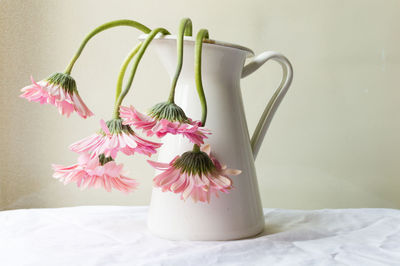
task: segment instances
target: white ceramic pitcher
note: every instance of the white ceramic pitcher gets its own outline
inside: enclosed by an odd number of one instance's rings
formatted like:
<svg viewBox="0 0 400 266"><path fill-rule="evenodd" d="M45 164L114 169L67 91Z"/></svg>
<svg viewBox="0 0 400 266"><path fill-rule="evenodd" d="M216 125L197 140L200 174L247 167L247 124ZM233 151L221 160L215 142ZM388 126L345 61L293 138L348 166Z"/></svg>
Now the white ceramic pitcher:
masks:
<svg viewBox="0 0 400 266"><path fill-rule="evenodd" d="M234 188L227 194L221 192L219 198L212 195L210 203L194 202L190 197L185 201L181 200L180 195L169 192L163 192L158 188L153 188L148 221L148 226L151 232L163 238L185 240L223 240L238 239L253 236L261 232L264 227L264 220L254 163L255 158L275 111L283 98L292 81L292 68L290 62L281 54L274 52L265 52L256 57L244 67L245 59L254 55L250 49L241 46L210 40L208 44L204 42L202 56L202 79L208 106L208 114L206 126L213 132L205 142L209 143L218 160L226 164L231 168L243 170L239 176L231 176ZM279 87L268 104L251 139L249 135L244 111L240 87L240 79L249 75L270 59L279 62L283 69L283 78ZM197 120L201 120L201 108L195 86L194 69L194 40L190 37L185 37L184 47L183 68L177 84L175 101L186 113L188 117ZM154 40L152 44L156 49L171 78L174 74L176 69L176 36L164 36ZM164 144L160 150L158 162L170 162L174 157L192 149L193 145L188 140L181 137L167 135L163 140Z"/></svg>

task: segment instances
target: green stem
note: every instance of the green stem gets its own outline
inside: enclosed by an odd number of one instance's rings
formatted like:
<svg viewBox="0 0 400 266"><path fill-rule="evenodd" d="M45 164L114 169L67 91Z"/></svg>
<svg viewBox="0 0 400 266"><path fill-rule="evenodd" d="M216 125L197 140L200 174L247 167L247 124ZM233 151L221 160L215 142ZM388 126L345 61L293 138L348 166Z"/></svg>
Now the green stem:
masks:
<svg viewBox="0 0 400 266"><path fill-rule="evenodd" d="M117 102L122 90L123 81L126 71L127 68L133 57L136 55L140 48L142 44L142 42L141 42L136 46L134 48L128 55L125 59L121 67L118 78L117 82L116 91L115 102Z"/></svg>
<svg viewBox="0 0 400 266"><path fill-rule="evenodd" d="M131 87L136 71L142 57L146 50L148 46L154 38L158 33L162 33L164 35L170 34L166 29L162 28L156 28L149 33L146 39L141 46L134 60L131 72L131 74L123 92L120 95L118 99L115 104L113 118L118 120L119 116L119 108L122 103L123 100L129 91Z"/></svg>
<svg viewBox="0 0 400 266"><path fill-rule="evenodd" d="M192 36L192 21L188 18L183 18L180 23L179 30L177 38L177 64L176 71L174 77L172 81L170 94L167 102L174 103L174 99L176 86L178 79L180 75L183 63L183 52L184 36Z"/></svg>
<svg viewBox="0 0 400 266"><path fill-rule="evenodd" d="M79 48L67 67L65 71L65 73L69 75L70 74L75 63L81 54L86 45L92 37L93 37L99 33L110 28L116 27L119 26L128 26L133 27L147 34L151 31L149 28L138 22L131 20L123 19L125 20L117 20L113 21L103 24L96 28L87 35L81 44Z"/></svg>
<svg viewBox="0 0 400 266"><path fill-rule="evenodd" d="M204 126L206 122L207 114L207 104L205 95L202 83L201 66L202 48L203 40L210 37L209 36L208 30L204 29L201 29L198 33L196 38L195 49L195 79L196 87L199 97L201 103L202 111L202 115L201 120L202 126Z"/></svg>
<svg viewBox="0 0 400 266"><path fill-rule="evenodd" d="M195 152L200 152L200 148L199 145L195 144L194 143L192 151Z"/></svg>

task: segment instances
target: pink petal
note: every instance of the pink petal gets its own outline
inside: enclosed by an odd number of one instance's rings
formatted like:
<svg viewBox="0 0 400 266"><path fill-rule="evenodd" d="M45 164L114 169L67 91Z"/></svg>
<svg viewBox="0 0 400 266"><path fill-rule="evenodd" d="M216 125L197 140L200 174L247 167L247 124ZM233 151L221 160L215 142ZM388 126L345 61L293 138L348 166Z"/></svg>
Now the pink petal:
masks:
<svg viewBox="0 0 400 266"><path fill-rule="evenodd" d="M100 123L102 129L106 134L107 135L111 135L111 134L107 125L103 119L102 120L101 118Z"/></svg>
<svg viewBox="0 0 400 266"><path fill-rule="evenodd" d="M168 168L169 166L169 164L167 163L162 163L149 160L146 161L154 168L159 170L163 170Z"/></svg>

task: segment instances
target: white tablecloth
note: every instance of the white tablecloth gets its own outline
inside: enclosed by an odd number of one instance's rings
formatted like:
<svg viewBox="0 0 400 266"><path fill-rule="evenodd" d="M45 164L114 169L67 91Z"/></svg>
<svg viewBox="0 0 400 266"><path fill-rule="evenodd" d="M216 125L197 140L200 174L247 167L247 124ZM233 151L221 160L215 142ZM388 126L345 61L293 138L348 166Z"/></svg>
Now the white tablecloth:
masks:
<svg viewBox="0 0 400 266"><path fill-rule="evenodd" d="M146 228L147 207L92 206L54 209L39 209L4 211L0 212L0 266L41 265L61 266L94 265L210 265L307 265L353 265L357 266L380 265L400 265L400 211L389 209L356 209L304 211L273 209L265 209L266 230L260 235L251 239L231 241L196 242L184 241L172 241L161 239L150 234Z"/></svg>

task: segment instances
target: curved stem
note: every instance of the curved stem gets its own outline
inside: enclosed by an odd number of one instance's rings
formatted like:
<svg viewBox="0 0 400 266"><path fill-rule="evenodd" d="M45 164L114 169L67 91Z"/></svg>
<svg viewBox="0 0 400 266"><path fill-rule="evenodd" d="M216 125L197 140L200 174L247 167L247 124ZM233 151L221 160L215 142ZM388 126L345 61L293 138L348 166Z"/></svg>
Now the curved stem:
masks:
<svg viewBox="0 0 400 266"><path fill-rule="evenodd" d="M170 94L167 102L174 103L175 90L178 79L180 75L183 63L183 52L184 36L192 36L192 21L188 18L183 18L180 23L179 30L177 38L177 64L176 71L174 77L172 81Z"/></svg>
<svg viewBox="0 0 400 266"><path fill-rule="evenodd" d="M142 42L141 42L136 46L134 48L128 55L125 59L120 69L120 70L117 82L116 91L115 102L117 101L121 93L122 89L123 81L126 71L127 68L133 57L136 55L140 48L142 44Z"/></svg>
<svg viewBox="0 0 400 266"><path fill-rule="evenodd" d="M204 126L206 122L207 114L207 104L205 95L202 83L201 66L202 47L203 41L204 39L209 38L209 34L207 29L201 29L198 33L196 38L195 49L195 79L196 87L199 97L201 103L202 111L202 115L201 120L202 126Z"/></svg>
<svg viewBox="0 0 400 266"><path fill-rule="evenodd" d="M146 39L141 46L134 60L131 72L131 74L123 92L120 95L118 99L115 104L113 118L118 120L119 116L119 108L123 100L129 91L131 87L136 71L142 57L148 46L154 38L158 33L161 33L165 35L170 34L166 29L162 28L156 28L149 33Z"/></svg>
<svg viewBox="0 0 400 266"><path fill-rule="evenodd" d="M65 71L66 74L70 74L75 63L81 54L86 45L92 37L93 37L99 33L110 28L116 27L119 26L128 26L133 27L145 33L149 33L151 31L149 28L138 22L131 20L123 19L125 20L117 20L106 23L99 26L89 33L82 42L79 48L67 67Z"/></svg>

